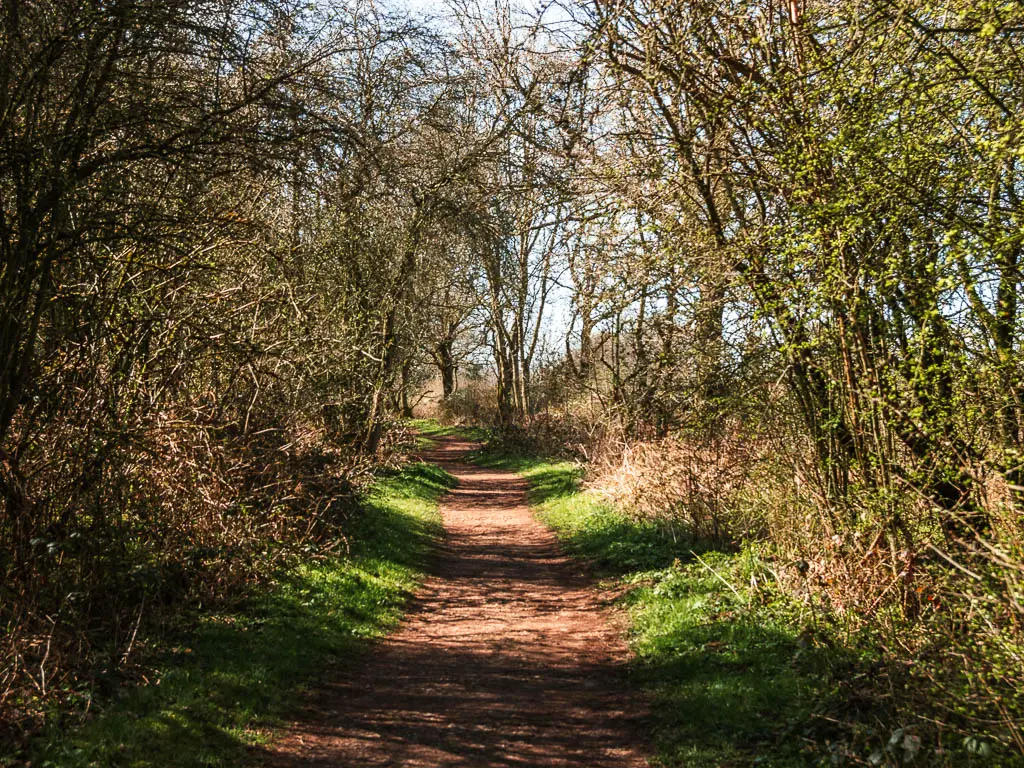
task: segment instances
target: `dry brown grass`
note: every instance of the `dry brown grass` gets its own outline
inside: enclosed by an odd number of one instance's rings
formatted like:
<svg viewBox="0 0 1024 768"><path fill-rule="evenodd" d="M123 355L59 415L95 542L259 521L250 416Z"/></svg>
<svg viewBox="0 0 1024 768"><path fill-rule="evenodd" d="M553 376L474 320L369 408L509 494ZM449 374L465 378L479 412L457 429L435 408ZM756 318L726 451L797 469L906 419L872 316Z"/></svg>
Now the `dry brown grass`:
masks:
<svg viewBox="0 0 1024 768"><path fill-rule="evenodd" d="M752 495L752 484L758 480L757 468L764 459L765 447L751 441L717 438L699 442L669 437L651 441L618 444L596 452L591 467L589 485L614 503L642 517L668 520L682 525L692 537L720 543L731 542L759 533L763 522L748 514L744 500Z"/></svg>
<svg viewBox="0 0 1024 768"><path fill-rule="evenodd" d="M551 454L569 454L587 461L586 485L639 519L657 520L679 537L681 555L695 543L731 550L755 547L771 592L783 597L812 643L833 647L838 657L853 650L875 660L873 677L860 683L864 701L874 701L876 716L936 732L951 731L962 737L982 735L1024 754L1024 529L1015 490L996 472L980 484L979 499L991 523L991 532L951 540L940 523L944 512L909 490L850 487L841 504L827 499L815 474L810 448L798 439L726 432L713 437L675 436L651 439L630 438L623 429L581 407L578 413L539 416L504 439Z"/></svg>
<svg viewBox="0 0 1024 768"><path fill-rule="evenodd" d="M39 453L22 457L26 473L26 504L32 504L32 526L9 517L2 521L10 540L22 543L5 550L0 566L0 714L0 737L18 743L41 724L44 712L51 707L81 708L85 691L103 692L125 678L145 677L147 652L159 637L180 627L194 608L233 602L285 561L346 549L346 522L355 507L355 499L374 467L387 463L409 442L402 430L393 431L377 456L366 456L309 423L264 424L244 434L235 425L185 419L168 410L138 431L125 445L107 456L102 477L83 487L81 442L51 435Z"/></svg>
<svg viewBox="0 0 1024 768"><path fill-rule="evenodd" d="M483 380L470 379L460 384L457 390L448 398L439 400L433 408L425 409L421 416L439 419L446 423L477 425L493 423L496 417L497 388L494 383Z"/></svg>

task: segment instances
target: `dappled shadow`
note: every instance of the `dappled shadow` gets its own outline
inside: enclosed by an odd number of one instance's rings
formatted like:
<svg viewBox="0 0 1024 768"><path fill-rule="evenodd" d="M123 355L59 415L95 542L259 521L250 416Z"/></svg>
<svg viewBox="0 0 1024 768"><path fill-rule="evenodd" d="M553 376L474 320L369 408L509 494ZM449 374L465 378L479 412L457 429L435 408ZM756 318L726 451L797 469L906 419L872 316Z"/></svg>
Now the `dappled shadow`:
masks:
<svg viewBox="0 0 1024 768"><path fill-rule="evenodd" d="M754 622L730 617L719 621L682 625L661 641L673 647L662 647L636 663L637 680L656 693L655 728L662 752L676 756L681 764L716 765L726 756L734 756L742 765L757 755L775 765L799 764L804 730L819 726L806 713L807 689L793 663L797 647L792 634Z"/></svg>
<svg viewBox="0 0 1024 768"><path fill-rule="evenodd" d="M716 542L689 537L686 527L670 520L636 519L593 494L579 493L579 468L569 463L551 463L520 456L491 456L488 462L527 471L531 484L531 499L544 505L542 514L559 532L563 547L605 576L620 577L613 591L632 607L637 656L630 663L631 679L655 695L650 722L662 756L670 756L670 764L694 768L764 764L776 766L804 765L821 757L810 748L811 742L825 743L835 731L829 719L811 711L812 701L821 705L820 686L830 675L816 667L827 655L796 636L791 624L771 621L767 612L748 610L716 573L715 567L728 569L728 558ZM833 667L840 652L830 647L825 664Z"/></svg>
<svg viewBox="0 0 1024 768"><path fill-rule="evenodd" d="M620 671L614 665L585 663L544 664L541 659L561 656L558 649L539 646L530 654L520 654L510 647L531 642L531 637L508 638L503 649L488 635L467 636L455 649L413 640L388 643L386 652L373 660L374 675L361 674L326 687L311 703L308 712L289 736L304 743L300 758L292 754L274 765L339 766L556 766L621 766L637 764L631 759L635 726L620 695L609 696L609 688L621 686Z"/></svg>
<svg viewBox="0 0 1024 768"><path fill-rule="evenodd" d="M548 470L531 472L529 495L531 501L536 504L541 504L550 499L572 494L578 490L582 474L582 469L578 467L565 468L556 465L556 468Z"/></svg>
<svg viewBox="0 0 1024 768"><path fill-rule="evenodd" d="M340 554L275 572L273 588L259 588L250 598L218 613L197 616L195 625L175 635L174 648L152 662L162 672L149 684L136 686L114 674L96 682L107 694L82 729L56 733L61 724L54 724L41 764L65 766L120 765L189 766L242 763L249 750L242 729L265 727L294 702L295 689L320 674L324 659L352 659L368 649L365 639L396 623L412 585L412 566L422 565L424 552L439 527L427 516L404 512L396 504L404 499L427 508L452 479L442 471L428 465L411 467L382 482L391 484L386 495L372 494L361 513L350 519L351 558Z"/></svg>
<svg viewBox="0 0 1024 768"><path fill-rule="evenodd" d="M381 642L362 666L337 672L314 694L281 743L262 757L273 766L574 766L596 768L646 765L637 748L644 713L630 693L625 674L628 653L582 567L564 556L551 532L532 519L525 504L526 482L508 473L467 465L460 460L471 444L449 437L423 458L440 464L460 478L444 505L446 536L436 552L431 577L413 603L401 631Z"/></svg>

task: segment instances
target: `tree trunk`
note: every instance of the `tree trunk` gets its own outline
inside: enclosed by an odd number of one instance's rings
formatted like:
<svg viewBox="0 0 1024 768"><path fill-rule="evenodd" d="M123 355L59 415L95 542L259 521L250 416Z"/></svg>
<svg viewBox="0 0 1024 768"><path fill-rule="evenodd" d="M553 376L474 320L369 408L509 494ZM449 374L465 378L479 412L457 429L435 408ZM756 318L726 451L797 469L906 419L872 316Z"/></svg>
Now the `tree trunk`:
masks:
<svg viewBox="0 0 1024 768"><path fill-rule="evenodd" d="M434 358L440 373L442 384L443 397L446 401L455 391L456 385L456 365L453 353L453 340L445 339L434 346Z"/></svg>

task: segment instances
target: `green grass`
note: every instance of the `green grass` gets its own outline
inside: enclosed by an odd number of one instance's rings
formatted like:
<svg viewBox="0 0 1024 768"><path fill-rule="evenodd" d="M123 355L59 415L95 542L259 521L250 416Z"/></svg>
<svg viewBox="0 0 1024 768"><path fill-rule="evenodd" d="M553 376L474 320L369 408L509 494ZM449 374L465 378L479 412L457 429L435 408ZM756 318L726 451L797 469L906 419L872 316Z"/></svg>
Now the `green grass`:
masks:
<svg viewBox="0 0 1024 768"><path fill-rule="evenodd" d="M652 705L652 726L656 765L675 768L722 768L726 766L770 766L774 767L863 765L974 766L989 768L1022 764L1011 755L983 757L952 735L940 749L926 743L912 759L903 760L901 729L897 731L887 700L873 683L881 657L873 644L844 645L823 614L817 619L776 587L771 564L752 545L739 552L716 551L705 543L690 541L665 524L634 519L579 486L584 469L577 463L502 452L485 448L474 455L478 464L517 472L530 481L530 500L540 519L554 530L569 553L588 562L602 579L601 586L620 595L619 602L629 613L633 679L648 692Z"/></svg>
<svg viewBox="0 0 1024 768"><path fill-rule="evenodd" d="M281 714L294 705L303 687L314 683L325 667L357 658L367 647L367 640L381 635L398 622L408 595L418 585L431 544L441 532L437 500L453 483L451 476L435 466L417 463L376 483L350 533L352 556L314 560L276 576L273 582L231 613L208 615L159 664L159 679L152 684L132 689L125 697L108 704L86 724L65 734L54 725L37 745L32 765L76 768L88 766L228 766L251 763L250 747L266 740Z"/></svg>
<svg viewBox="0 0 1024 768"><path fill-rule="evenodd" d="M475 453L472 459L479 465L516 472L529 481L529 502L540 511L543 520L558 533L565 549L574 555L594 564L600 572L612 576L621 576L639 571L663 568L669 565L682 553L688 554L690 548L680 546L669 529L654 522L638 522L601 502L592 494L578 492L584 468L580 464L570 461L549 460L538 457L494 452L485 448Z"/></svg>
<svg viewBox="0 0 1024 768"><path fill-rule="evenodd" d="M626 592L621 601L630 614L635 680L649 691L654 705L652 722L658 764L690 768L751 765L792 766L808 764L803 731L817 727L810 716L813 703L821 694L820 681L801 669L798 635L792 623L764 608L752 610L742 587L738 597L722 580L740 583L748 564L744 556L703 551L658 523L637 521L598 499L593 493L579 491L580 467L572 462L551 462L540 458L484 452L477 454L477 462L518 472L531 482L531 501L543 521L555 530L568 552L591 563L604 579L603 586Z"/></svg>
<svg viewBox="0 0 1024 768"><path fill-rule="evenodd" d="M472 426L459 426L443 425L433 419L413 419L406 422L418 434L417 446L422 450L426 450L436 446L437 442L435 438L453 436L473 441L483 442L490 438L490 431L482 427Z"/></svg>

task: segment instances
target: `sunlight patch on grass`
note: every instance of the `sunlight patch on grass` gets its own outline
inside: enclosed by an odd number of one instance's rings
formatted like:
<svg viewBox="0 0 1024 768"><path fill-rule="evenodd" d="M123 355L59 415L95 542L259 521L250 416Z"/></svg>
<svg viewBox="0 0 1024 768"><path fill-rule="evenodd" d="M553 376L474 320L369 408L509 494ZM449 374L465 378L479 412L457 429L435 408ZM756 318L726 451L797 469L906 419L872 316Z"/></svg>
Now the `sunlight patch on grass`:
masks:
<svg viewBox="0 0 1024 768"><path fill-rule="evenodd" d="M654 736L658 765L692 768L732 765L798 766L808 764L799 730L811 720L810 708L817 689L793 662L799 650L795 629L771 618L770 611L751 611L708 567L728 579L739 579L743 556L711 552L676 537L664 524L634 519L580 488L582 468L576 463L482 450L475 456L478 464L518 472L531 483L530 499L540 519L554 530L569 553L587 561L617 589L626 591L620 602L630 614L634 679L652 695ZM695 550L701 553L702 564L692 557Z"/></svg>
<svg viewBox="0 0 1024 768"><path fill-rule="evenodd" d="M159 678L108 704L89 723L68 733L54 725L38 743L33 765L78 768L93 766L159 767L228 766L252 762L251 746L266 742L280 716L292 706L303 687L313 685L326 667L356 658L367 646L365 640L382 635L400 620L405 602L422 577L422 565L441 529L438 500L455 482L439 467L415 462L399 473L378 480L365 501L364 510L350 529L351 556L315 559L275 576L271 583L233 612L202 617L195 628L159 663Z"/></svg>
<svg viewBox="0 0 1024 768"><path fill-rule="evenodd" d="M462 425L443 425L433 419L412 419L406 422L418 435L417 446L423 450L428 450L438 444L435 438L453 436L476 442L483 442L490 438L490 431L483 427Z"/></svg>

